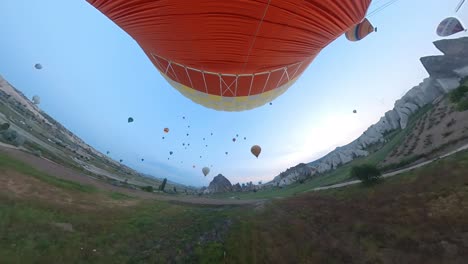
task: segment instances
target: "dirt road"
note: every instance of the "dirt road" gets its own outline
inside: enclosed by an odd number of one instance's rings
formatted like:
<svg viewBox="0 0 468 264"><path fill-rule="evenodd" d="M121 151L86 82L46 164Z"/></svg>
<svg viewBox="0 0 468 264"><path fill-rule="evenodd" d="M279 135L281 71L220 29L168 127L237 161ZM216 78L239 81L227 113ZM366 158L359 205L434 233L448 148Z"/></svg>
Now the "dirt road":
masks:
<svg viewBox="0 0 468 264"><path fill-rule="evenodd" d="M457 149L445 154L433 159L420 163L410 167L399 170L382 175L383 178L386 178L401 174L402 173L427 165L441 158L444 158L464 150L468 149L468 144ZM357 184L362 182L359 180L352 180L354 181L350 181L332 185L323 187L314 188L313 191L317 191L331 189L339 188L347 186Z"/></svg>
<svg viewBox="0 0 468 264"><path fill-rule="evenodd" d="M145 199L151 199L183 203L205 205L244 205L261 203L263 200L235 200L203 198L202 197L175 195L168 195L156 194L115 186L94 178L81 172L75 170L53 162L43 158L37 157L13 147L6 145L0 144L0 153L5 154L32 166L36 169L47 174L55 177L80 183L81 184L93 186L104 191L119 192L129 195Z"/></svg>

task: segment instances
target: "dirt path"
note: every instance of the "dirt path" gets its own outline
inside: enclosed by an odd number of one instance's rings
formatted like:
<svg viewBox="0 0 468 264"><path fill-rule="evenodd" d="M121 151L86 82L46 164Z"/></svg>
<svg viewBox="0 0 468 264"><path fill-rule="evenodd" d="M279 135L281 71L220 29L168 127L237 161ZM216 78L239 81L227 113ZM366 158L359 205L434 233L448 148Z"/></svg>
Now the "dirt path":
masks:
<svg viewBox="0 0 468 264"><path fill-rule="evenodd" d="M30 165L38 170L55 177L80 183L86 185L90 185L105 191L118 192L145 199L152 199L182 203L204 205L244 205L261 203L263 200L238 200L216 199L212 199L190 196L175 196L156 194L115 186L93 178L90 176L59 164L50 161L30 154L14 148L0 144L0 153L5 154Z"/></svg>
<svg viewBox="0 0 468 264"><path fill-rule="evenodd" d="M452 151L433 159L423 162L407 168L388 173L382 175L383 178L386 178L401 174L402 173L418 168L422 167L431 163L441 158L444 158L452 155L464 150L468 149L468 144L457 149ZM359 180L352 180L354 181L350 181L332 185L323 187L314 188L313 191L317 191L331 189L339 188L347 186L357 184L362 182Z"/></svg>

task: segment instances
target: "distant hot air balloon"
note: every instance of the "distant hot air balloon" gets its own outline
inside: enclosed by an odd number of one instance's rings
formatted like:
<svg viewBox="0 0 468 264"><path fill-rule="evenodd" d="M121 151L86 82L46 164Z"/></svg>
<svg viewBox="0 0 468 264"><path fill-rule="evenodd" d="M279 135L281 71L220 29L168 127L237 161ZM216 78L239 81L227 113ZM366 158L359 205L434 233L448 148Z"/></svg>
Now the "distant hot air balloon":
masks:
<svg viewBox="0 0 468 264"><path fill-rule="evenodd" d="M236 134L236 138L237 137L240 135Z"/></svg>
<svg viewBox="0 0 468 264"><path fill-rule="evenodd" d="M244 140L246 140L246 137L244 137Z"/></svg>
<svg viewBox="0 0 468 264"><path fill-rule="evenodd" d="M357 113L357 110L353 110L353 113Z"/></svg>
<svg viewBox="0 0 468 264"><path fill-rule="evenodd" d="M168 153L171 155L174 153L171 151Z"/></svg>
<svg viewBox="0 0 468 264"><path fill-rule="evenodd" d="M202 170L203 173L205 177L209 174L210 170L208 167L204 167Z"/></svg>
<svg viewBox="0 0 468 264"><path fill-rule="evenodd" d="M131 117L128 118L128 123L130 123L134 122L134 119Z"/></svg>
<svg viewBox="0 0 468 264"><path fill-rule="evenodd" d="M165 128L162 130L166 133L170 132L169 131L169 128Z"/></svg>
<svg viewBox="0 0 468 264"><path fill-rule="evenodd" d="M110 151L105 152L108 154L110 154Z"/></svg>
<svg viewBox="0 0 468 264"><path fill-rule="evenodd" d="M437 35L441 37L447 37L462 31L466 31L464 27L458 19L454 17L451 17L444 19L439 25L437 29Z"/></svg>
<svg viewBox="0 0 468 264"><path fill-rule="evenodd" d="M205 140L205 138L202 139Z"/></svg>
<svg viewBox="0 0 468 264"><path fill-rule="evenodd" d="M261 151L261 147L257 145L255 145L251 147L251 153L258 158L259 154L260 156Z"/></svg>
<svg viewBox="0 0 468 264"><path fill-rule="evenodd" d="M228 155L228 152L225 152L226 155Z"/></svg>
<svg viewBox="0 0 468 264"><path fill-rule="evenodd" d="M187 136L189 136L188 132L186 135Z"/></svg>
<svg viewBox="0 0 468 264"><path fill-rule="evenodd" d="M184 146L185 146L185 143L181 144Z"/></svg>
<svg viewBox="0 0 468 264"><path fill-rule="evenodd" d="M202 156L199 157L202 158Z"/></svg>
<svg viewBox="0 0 468 264"><path fill-rule="evenodd" d="M143 162L144 160L142 157L141 161Z"/></svg>
<svg viewBox="0 0 468 264"><path fill-rule="evenodd" d="M272 102L270 102L269 105L272 105Z"/></svg>
<svg viewBox="0 0 468 264"><path fill-rule="evenodd" d="M32 102L37 105L38 104L40 104L41 100L39 96L38 95L34 95L32 99Z"/></svg>
<svg viewBox="0 0 468 264"><path fill-rule="evenodd" d="M213 136L213 133L211 133L211 136Z"/></svg>
<svg viewBox="0 0 468 264"><path fill-rule="evenodd" d="M194 165L191 167L195 168L197 166Z"/></svg>
<svg viewBox="0 0 468 264"><path fill-rule="evenodd" d="M205 147L208 147L208 145L205 145Z"/></svg>
<svg viewBox="0 0 468 264"><path fill-rule="evenodd" d="M183 116L183 119L185 119L185 116Z"/></svg>
<svg viewBox="0 0 468 264"><path fill-rule="evenodd" d="M43 68L41 64L38 63L33 66L38 70L41 70Z"/></svg>
<svg viewBox="0 0 468 264"><path fill-rule="evenodd" d="M360 23L356 25L346 32L345 36L349 41L353 41L353 42L361 40L368 36L368 35L376 30L367 18Z"/></svg>
<svg viewBox="0 0 468 264"><path fill-rule="evenodd" d="M229 111L241 111L255 108L268 103L285 92L299 77L322 49L364 18L372 0L294 0L252 1L240 0L218 1L201 1L173 0L169 1L131 0L86 0L124 30L142 47L145 53L166 80L182 94L198 104L218 110Z"/></svg>
<svg viewBox="0 0 468 264"><path fill-rule="evenodd" d="M165 137L162 137L162 139L165 139Z"/></svg>
<svg viewBox="0 0 468 264"><path fill-rule="evenodd" d="M120 158L120 162L123 162L122 158L121 160Z"/></svg>
<svg viewBox="0 0 468 264"><path fill-rule="evenodd" d="M190 146L190 143L188 143L188 146Z"/></svg>
<svg viewBox="0 0 468 264"><path fill-rule="evenodd" d="M235 142L236 140L236 138L233 138L232 141Z"/></svg>

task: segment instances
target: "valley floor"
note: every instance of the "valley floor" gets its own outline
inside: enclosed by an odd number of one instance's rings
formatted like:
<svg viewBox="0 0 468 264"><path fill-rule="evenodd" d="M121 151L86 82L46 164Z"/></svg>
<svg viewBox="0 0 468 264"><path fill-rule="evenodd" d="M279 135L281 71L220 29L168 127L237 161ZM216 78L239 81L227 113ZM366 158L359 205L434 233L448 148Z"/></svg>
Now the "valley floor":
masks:
<svg viewBox="0 0 468 264"><path fill-rule="evenodd" d="M190 204L186 201L204 201L188 196L170 200L165 196L120 188L79 176L77 172L63 170L53 163L44 165L42 159L11 149L2 148L0 157L0 263L465 263L468 258L468 151L463 151L425 166L385 180L379 184L369 187L354 185L339 189L301 194L285 199L273 199L266 201L223 200L219 203L209 204L198 202Z"/></svg>

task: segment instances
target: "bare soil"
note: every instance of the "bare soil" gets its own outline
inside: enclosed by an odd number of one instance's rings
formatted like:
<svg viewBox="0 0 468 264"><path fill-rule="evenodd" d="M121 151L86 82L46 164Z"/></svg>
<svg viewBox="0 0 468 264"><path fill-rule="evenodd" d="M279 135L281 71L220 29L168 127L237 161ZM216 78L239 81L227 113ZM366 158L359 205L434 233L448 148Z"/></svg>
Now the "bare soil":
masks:
<svg viewBox="0 0 468 264"><path fill-rule="evenodd" d="M119 192L127 195L144 199L152 199L192 204L209 205L243 205L260 203L263 201L257 200L237 200L215 199L204 198L186 195L166 195L150 193L138 190L115 186L91 177L82 173L45 159L30 154L17 149L7 148L0 146L0 153L5 154L30 165L38 170L51 176L79 183L85 185L93 186L101 190L111 192ZM0 171L2 182L11 186L10 191L17 194L23 195L32 191L28 189L32 186L39 186L36 179L30 179L26 183L24 177L19 177L19 173L8 171ZM53 200L57 197L67 197L66 192L55 187L44 187L43 191L55 193L53 195L49 193L45 196L49 197ZM32 192L30 195L39 195L39 193ZM34 184L30 181L36 181Z"/></svg>
<svg viewBox="0 0 468 264"><path fill-rule="evenodd" d="M459 112L455 110L455 106L449 102L448 97L438 103L418 121L413 129L405 138L402 144L388 155L381 165L384 166L399 163L406 159L422 155L429 155L433 156L439 153L449 151L455 149L468 143L468 111Z"/></svg>

